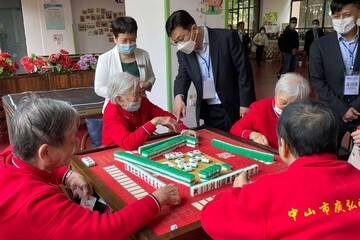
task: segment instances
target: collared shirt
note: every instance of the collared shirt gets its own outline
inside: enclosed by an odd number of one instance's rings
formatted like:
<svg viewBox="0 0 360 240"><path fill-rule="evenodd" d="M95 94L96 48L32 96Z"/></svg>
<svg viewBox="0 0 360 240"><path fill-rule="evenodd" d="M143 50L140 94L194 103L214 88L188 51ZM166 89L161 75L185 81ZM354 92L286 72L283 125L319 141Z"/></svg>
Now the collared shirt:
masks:
<svg viewBox="0 0 360 240"><path fill-rule="evenodd" d="M243 33L239 31L238 30L238 34L241 42L243 42Z"/></svg>
<svg viewBox="0 0 360 240"><path fill-rule="evenodd" d="M203 49L201 50L196 50L196 53L197 59L200 69L202 80L203 81L212 81L214 82L213 70L211 61L210 50L209 39L208 30L206 26L204 26L200 27L204 30ZM215 90L215 98L211 99L206 99L207 103L212 105L215 104L221 104L221 102Z"/></svg>
<svg viewBox="0 0 360 240"><path fill-rule="evenodd" d="M314 40L318 39L319 37L318 29L313 29L313 32Z"/></svg>
<svg viewBox="0 0 360 240"><path fill-rule="evenodd" d="M337 37L338 39L341 52L346 69L346 73L347 75L351 74L352 68L354 64L357 50L358 46L359 33L359 29L357 26L357 32L354 38L355 39L353 39L349 41L343 37L342 36L341 34L337 33Z"/></svg>

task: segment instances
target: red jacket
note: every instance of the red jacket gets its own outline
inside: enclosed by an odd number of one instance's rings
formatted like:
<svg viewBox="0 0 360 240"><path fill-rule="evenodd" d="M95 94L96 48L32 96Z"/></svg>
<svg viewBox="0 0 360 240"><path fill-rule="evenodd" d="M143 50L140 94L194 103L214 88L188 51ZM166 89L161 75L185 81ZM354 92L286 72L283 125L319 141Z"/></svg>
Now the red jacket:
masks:
<svg viewBox="0 0 360 240"><path fill-rule="evenodd" d="M32 166L15 157L8 147L0 156L0 239L33 240L52 239L50 240L77 239L123 239L136 231L149 222L153 217L159 213L159 207L155 201L151 196L147 196L125 207L121 210L112 214L101 214L86 209L70 200L59 187L62 177L48 173Z"/></svg>
<svg viewBox="0 0 360 240"><path fill-rule="evenodd" d="M251 104L249 112L245 116L241 118L234 124L230 130L231 134L241 137L245 139L249 139L249 135L254 131L258 132L264 135L268 140L270 146L276 149L278 148L278 141L276 131L276 127L279 117L274 110L275 103L275 99L273 98L268 98L257 101Z"/></svg>
<svg viewBox="0 0 360 240"><path fill-rule="evenodd" d="M155 117L164 116L169 116L174 119L176 119L174 115L168 112L163 110L149 101L146 97L142 97L141 101L141 105L138 111L134 112L129 112L125 110L120 106L109 102L105 108L103 118L102 145L106 145L115 144L126 150L135 150L140 146L155 132L156 128L150 121ZM179 132L187 127L179 120Z"/></svg>
<svg viewBox="0 0 360 240"><path fill-rule="evenodd" d="M291 164L286 172L279 173L265 176L253 183L247 184L240 188L234 188L221 195L217 195L212 202L208 203L203 209L201 215L201 223L206 232L215 239L300 239L360 239L360 171L346 162L337 160L336 155L326 154L311 156L301 157Z"/></svg>

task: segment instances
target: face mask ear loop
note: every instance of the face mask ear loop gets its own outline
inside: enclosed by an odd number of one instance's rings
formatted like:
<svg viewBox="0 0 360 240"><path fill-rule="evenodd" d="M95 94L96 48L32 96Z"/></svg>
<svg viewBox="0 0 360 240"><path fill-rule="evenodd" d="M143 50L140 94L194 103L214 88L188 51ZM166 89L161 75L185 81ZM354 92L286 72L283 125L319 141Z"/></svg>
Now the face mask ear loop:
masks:
<svg viewBox="0 0 360 240"><path fill-rule="evenodd" d="M138 80L134 81L134 95L136 95L136 89L137 85L137 81Z"/></svg>
<svg viewBox="0 0 360 240"><path fill-rule="evenodd" d="M194 25L190 28L190 40L192 40L192 29Z"/></svg>
<svg viewBox="0 0 360 240"><path fill-rule="evenodd" d="M195 35L195 37L193 41L195 42L195 49L196 47L196 42L198 34L198 32L196 32Z"/></svg>

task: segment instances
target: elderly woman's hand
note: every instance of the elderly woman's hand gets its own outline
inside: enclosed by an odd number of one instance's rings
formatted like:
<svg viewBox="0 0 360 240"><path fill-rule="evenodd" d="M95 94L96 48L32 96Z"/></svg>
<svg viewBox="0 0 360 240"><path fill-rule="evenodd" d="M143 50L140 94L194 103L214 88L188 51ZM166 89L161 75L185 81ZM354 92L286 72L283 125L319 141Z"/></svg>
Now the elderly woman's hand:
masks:
<svg viewBox="0 0 360 240"><path fill-rule="evenodd" d="M152 123L156 126L160 124L160 125L165 126L169 128L175 130L173 131L178 132L178 124L176 120L168 116L163 116L165 117L156 117L151 120L151 124Z"/></svg>
<svg viewBox="0 0 360 240"><path fill-rule="evenodd" d="M236 177L233 183L233 187L241 187L246 184L250 183L251 181L247 173L244 171L245 172L241 172L239 176Z"/></svg>
<svg viewBox="0 0 360 240"><path fill-rule="evenodd" d="M72 171L70 175L65 179L65 185L71 188L72 192L74 193L77 188L79 188L82 190L83 196L79 196L79 197L83 197L86 199L88 199L89 194L91 197L93 194L93 188L90 182L84 177L80 174L76 172Z"/></svg>
<svg viewBox="0 0 360 240"><path fill-rule="evenodd" d="M249 139L257 143L264 145L269 146L269 144L268 140L265 136L260 133L256 132L252 132L249 136Z"/></svg>
<svg viewBox="0 0 360 240"><path fill-rule="evenodd" d="M181 131L181 134L184 135L195 137L197 137L197 135L196 131L189 129L185 129Z"/></svg>
<svg viewBox="0 0 360 240"><path fill-rule="evenodd" d="M177 205L181 203L181 197L177 187L173 184L169 184L165 186L158 189L154 192L152 193L154 197L158 200L161 206L166 205L164 204L171 205Z"/></svg>

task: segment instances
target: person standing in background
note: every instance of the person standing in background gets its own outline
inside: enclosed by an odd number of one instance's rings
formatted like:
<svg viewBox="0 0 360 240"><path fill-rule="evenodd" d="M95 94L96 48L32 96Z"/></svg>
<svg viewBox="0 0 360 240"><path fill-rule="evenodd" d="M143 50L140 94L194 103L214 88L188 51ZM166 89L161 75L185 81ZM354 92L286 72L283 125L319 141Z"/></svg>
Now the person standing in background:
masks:
<svg viewBox="0 0 360 240"><path fill-rule="evenodd" d="M299 46L299 38L298 33L295 29L295 28L297 24L297 19L296 17L292 17L291 19L290 17L290 23L286 28L283 33L279 38L278 42L279 48L282 53L283 57L283 66L281 74L283 74L289 72L294 72L297 62L297 53Z"/></svg>
<svg viewBox="0 0 360 240"><path fill-rule="evenodd" d="M304 49L305 55L306 53L305 60L308 58L309 58L309 54L311 43L324 35L323 30L320 28L319 27L320 23L318 19L314 19L312 22L312 29L307 30L305 36Z"/></svg>
<svg viewBox="0 0 360 240"><path fill-rule="evenodd" d="M243 46L245 51L246 51L246 55L247 53L248 55L249 45L251 41L251 40L249 36L247 32L246 34L245 27L245 23L242 21L237 23L237 31L239 35L240 40Z"/></svg>
<svg viewBox="0 0 360 240"><path fill-rule="evenodd" d="M354 132L356 128L360 123L359 117L360 113L359 77L360 67L359 32L359 28L356 24L360 14L360 0L333 0L330 6L332 22L335 31L324 36L313 42L310 48L310 60L309 64L310 76L311 81L318 95L320 100L328 104L338 115L339 124L338 139L338 147L340 151L342 139L346 132ZM345 155L339 154L338 158L345 159L349 157Z"/></svg>
<svg viewBox="0 0 360 240"><path fill-rule="evenodd" d="M225 131L229 131L230 127L242 116L246 114L250 105L255 99L255 95L254 84L252 76L252 72L237 33L226 29L214 29L204 26L197 26L194 19L189 13L183 10L179 10L172 13L168 19L165 26L167 34L171 39L172 45L176 46L178 50L177 54L179 65L178 75L176 76L174 84L174 112L178 120L186 115L186 108L185 104L189 88L192 82L194 85L197 93L196 108L196 119L198 127L200 119L203 119L206 125Z"/></svg>
<svg viewBox="0 0 360 240"><path fill-rule="evenodd" d="M110 80L113 76L121 72L127 72L139 78L142 94L146 96L145 91L150 91L155 82L155 78L150 60L149 54L144 50L137 47L136 43L138 26L135 20L131 17L120 17L113 20L111 26L114 36L114 41L116 45L113 49L99 56L95 74L94 89L97 95L105 98L103 110L104 110L109 100L108 97L108 88Z"/></svg>
<svg viewBox="0 0 360 240"><path fill-rule="evenodd" d="M259 31L255 36L253 39L254 44L256 44L256 58L257 66L260 67L265 46L268 44L268 38L267 36L265 27L261 27Z"/></svg>

